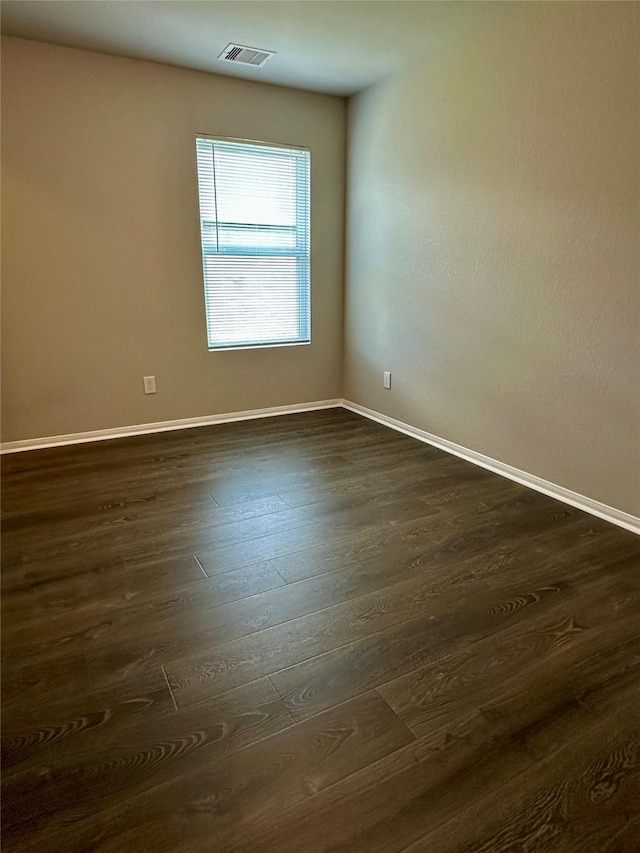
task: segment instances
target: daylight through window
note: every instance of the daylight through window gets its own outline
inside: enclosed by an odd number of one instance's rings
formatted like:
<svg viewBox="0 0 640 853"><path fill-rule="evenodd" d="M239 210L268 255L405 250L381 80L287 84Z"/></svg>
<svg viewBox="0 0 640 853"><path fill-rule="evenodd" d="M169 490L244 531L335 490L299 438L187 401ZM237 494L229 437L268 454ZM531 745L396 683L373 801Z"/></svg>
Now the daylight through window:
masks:
<svg viewBox="0 0 640 853"><path fill-rule="evenodd" d="M306 343L310 341L310 156L309 150L274 146L268 144L198 137L196 141L206 318L209 349L218 349Z"/></svg>

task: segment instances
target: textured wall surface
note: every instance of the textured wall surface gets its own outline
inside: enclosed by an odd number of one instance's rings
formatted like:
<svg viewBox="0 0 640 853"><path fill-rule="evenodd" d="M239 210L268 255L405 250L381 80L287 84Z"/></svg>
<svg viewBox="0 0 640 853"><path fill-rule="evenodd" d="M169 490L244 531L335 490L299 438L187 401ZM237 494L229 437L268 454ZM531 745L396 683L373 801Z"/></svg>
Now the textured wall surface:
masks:
<svg viewBox="0 0 640 853"><path fill-rule="evenodd" d="M523 4L510 22L488 28L405 73L371 89L350 101L345 379L345 397L632 514L640 515L640 397L639 128L638 5L630 3ZM393 390L382 390L382 370L393 371Z"/></svg>
<svg viewBox="0 0 640 853"><path fill-rule="evenodd" d="M341 99L14 39L2 39L3 408L3 441L14 440L302 402L341 396L345 123L346 103ZM206 341L195 165L195 136L197 132L308 146L312 153L312 345L209 354ZM143 396L142 375L157 376L158 394Z"/></svg>

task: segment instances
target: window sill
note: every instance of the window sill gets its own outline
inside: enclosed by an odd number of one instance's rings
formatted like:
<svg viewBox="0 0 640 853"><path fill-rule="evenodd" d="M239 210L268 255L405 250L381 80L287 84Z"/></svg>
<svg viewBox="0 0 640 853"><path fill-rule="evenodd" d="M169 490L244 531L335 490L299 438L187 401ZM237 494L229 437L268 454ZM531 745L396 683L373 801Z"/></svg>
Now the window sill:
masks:
<svg viewBox="0 0 640 853"><path fill-rule="evenodd" d="M284 348L310 345L311 341L282 342L259 344L254 344L208 348L210 353L263 349Z"/></svg>

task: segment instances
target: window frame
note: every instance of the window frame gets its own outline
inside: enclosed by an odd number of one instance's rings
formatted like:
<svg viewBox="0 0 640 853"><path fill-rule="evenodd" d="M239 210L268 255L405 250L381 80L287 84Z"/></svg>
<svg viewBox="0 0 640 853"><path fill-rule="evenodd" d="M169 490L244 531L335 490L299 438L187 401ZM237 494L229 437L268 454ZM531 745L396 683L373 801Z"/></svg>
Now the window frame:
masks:
<svg viewBox="0 0 640 853"><path fill-rule="evenodd" d="M311 272L311 195L312 191L311 168L311 149L305 146L234 137L197 133L195 166L198 203L199 236L202 258L202 277L205 301L205 324L208 352L217 352L298 346L305 346L311 344L312 324ZM278 150L287 149L298 152L306 152L308 156L307 167L297 162L296 185L296 196L298 196L298 182L304 179L307 186L304 206L296 206L296 226L289 226L296 231L296 246L292 249L274 246L268 248L268 252L244 247L234 247L220 248L219 244L214 249L203 240L203 222L209 221L213 224L221 224L219 220L207 220L203 218L200 195L200 178L197 153L199 140L244 145ZM212 346L210 339L210 322L207 295L206 258L211 257L221 257L225 256L250 257L281 257L297 259L298 297L298 327L307 333L298 340L279 340L259 342L233 343ZM227 227L252 227L247 223L223 223ZM306 232L308 249L301 245L298 238ZM283 226L258 226L266 230L272 227L282 230Z"/></svg>

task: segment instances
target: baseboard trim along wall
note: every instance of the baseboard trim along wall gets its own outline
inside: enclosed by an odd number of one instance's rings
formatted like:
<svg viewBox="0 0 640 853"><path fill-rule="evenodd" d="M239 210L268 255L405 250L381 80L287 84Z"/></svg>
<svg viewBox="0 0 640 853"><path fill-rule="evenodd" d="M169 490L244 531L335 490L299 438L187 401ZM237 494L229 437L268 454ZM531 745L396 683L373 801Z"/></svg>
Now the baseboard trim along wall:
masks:
<svg viewBox="0 0 640 853"><path fill-rule="evenodd" d="M467 448L347 400L343 400L341 404L344 408L445 451L544 494L640 535L640 518L590 498Z"/></svg>
<svg viewBox="0 0 640 853"><path fill-rule="evenodd" d="M225 423L341 407L457 456L491 471L640 535L640 518L612 507L482 454L380 413L344 399L334 399L231 413L136 425L2 443L0 447L0 454L5 454L120 438Z"/></svg>
<svg viewBox="0 0 640 853"><path fill-rule="evenodd" d="M285 415L331 408L341 407L342 403L341 399L335 399L290 405L280 406L230 413L127 426L70 434L7 442L0 444L0 454L5 454L120 438L169 431L194 428L203 426Z"/></svg>

